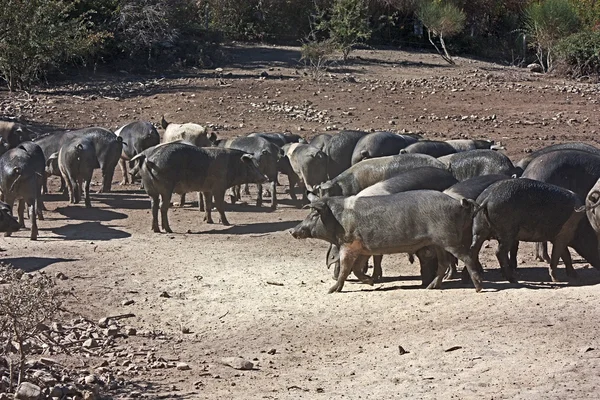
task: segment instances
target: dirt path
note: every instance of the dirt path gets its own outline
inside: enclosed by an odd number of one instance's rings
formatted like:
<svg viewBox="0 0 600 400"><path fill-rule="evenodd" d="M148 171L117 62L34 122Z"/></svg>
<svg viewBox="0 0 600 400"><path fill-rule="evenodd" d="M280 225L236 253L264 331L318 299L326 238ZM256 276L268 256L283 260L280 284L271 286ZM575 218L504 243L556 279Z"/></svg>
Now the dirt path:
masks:
<svg viewBox="0 0 600 400"><path fill-rule="evenodd" d="M57 193L49 196L45 221L40 222L40 241L31 243L25 230L2 240L2 258L28 271L42 269L52 275L62 271L69 279L59 283L74 294L68 307L92 319L131 311L137 316L127 321L141 333L124 340L122 346L132 349L149 349L165 358L182 360L192 366L190 371L150 369L142 357L132 357L139 370L114 365L147 398L266 399L380 399L403 398L444 399L556 399L595 398L600 374L598 288L600 274L585 263L577 264L581 285L551 284L545 264L534 261L530 244L520 250L521 285L510 285L501 278L493 253L495 243L485 250L486 290L480 294L458 281L446 282L444 291L421 290L417 266L410 265L403 254L383 258L384 280L372 287L351 281L340 294L326 295L333 282L324 265L326 243L294 240L288 232L308 211L296 209L280 187L281 206L274 212L254 207L252 199L245 196L246 205L231 206L227 216L233 226L205 225L195 206L169 210L174 235L151 233L149 199L135 186L115 187L114 193L93 195L93 210L68 205ZM86 84L50 89L33 94L34 101L0 92L0 114L19 114L38 123L62 127L97 125L113 128L135 118L157 121L164 112L171 121L210 123L220 136L230 137L255 131L289 130L309 137L327 128L395 129L424 133L428 137L483 137L502 141L513 160L525 155L524 150L573 139L595 143L599 124L598 85L567 82L505 67L460 58L458 68L448 68L435 55L388 51L359 51L359 62L319 83L308 79L289 61L272 64L283 51L292 59L298 50L268 47L237 53L221 79L203 70L199 75L160 80L127 76L112 77L111 86L101 76ZM220 363L222 357L241 356L255 363L255 371L237 371ZM92 368L100 360L83 358L78 368ZM113 393L116 399L129 397L132 393ZM270 77L258 79L264 69Z"/></svg>

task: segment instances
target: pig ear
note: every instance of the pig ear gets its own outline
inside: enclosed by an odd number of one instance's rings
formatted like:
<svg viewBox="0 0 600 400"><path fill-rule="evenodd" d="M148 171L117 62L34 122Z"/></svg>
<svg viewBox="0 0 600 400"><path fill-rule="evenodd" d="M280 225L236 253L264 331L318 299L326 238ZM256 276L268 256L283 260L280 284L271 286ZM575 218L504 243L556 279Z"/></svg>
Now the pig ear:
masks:
<svg viewBox="0 0 600 400"><path fill-rule="evenodd" d="M53 160L58 159L58 152L54 152L56 153L52 153L46 161L46 165L50 165L51 164Z"/></svg>
<svg viewBox="0 0 600 400"><path fill-rule="evenodd" d="M253 162L254 158L252 154L243 154L241 157L242 161L247 162Z"/></svg>
<svg viewBox="0 0 600 400"><path fill-rule="evenodd" d="M328 210L329 208L328 204L323 200L319 200L317 201L309 204L309 206L310 208L315 210L320 214L322 214Z"/></svg>

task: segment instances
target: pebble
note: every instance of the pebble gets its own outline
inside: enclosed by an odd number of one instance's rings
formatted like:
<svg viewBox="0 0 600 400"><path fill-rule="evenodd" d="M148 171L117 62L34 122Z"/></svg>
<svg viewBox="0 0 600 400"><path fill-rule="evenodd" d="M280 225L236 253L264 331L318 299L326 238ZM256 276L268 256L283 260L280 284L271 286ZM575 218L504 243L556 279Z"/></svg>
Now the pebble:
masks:
<svg viewBox="0 0 600 400"><path fill-rule="evenodd" d="M84 382L88 385L94 384L97 380L97 379L95 375L89 375L84 378Z"/></svg>
<svg viewBox="0 0 600 400"><path fill-rule="evenodd" d="M188 370L192 369L191 368L188 364L183 362L178 362L176 366L177 370L183 371Z"/></svg>
<svg viewBox="0 0 600 400"><path fill-rule="evenodd" d="M126 306L131 305L135 303L135 301L131 299L127 300L123 300L121 304L123 305L121 306Z"/></svg>
<svg viewBox="0 0 600 400"><path fill-rule="evenodd" d="M229 366L235 369L242 370L251 370L254 368L254 364L251 362L240 357L226 357L221 360L222 364Z"/></svg>
<svg viewBox="0 0 600 400"><path fill-rule="evenodd" d="M87 339L82 345L82 347L89 348L97 347L98 345L97 341L95 339L91 338L89 339Z"/></svg>
<svg viewBox="0 0 600 400"><path fill-rule="evenodd" d="M64 273L60 272L56 273L55 277L60 280L68 280L68 278Z"/></svg>

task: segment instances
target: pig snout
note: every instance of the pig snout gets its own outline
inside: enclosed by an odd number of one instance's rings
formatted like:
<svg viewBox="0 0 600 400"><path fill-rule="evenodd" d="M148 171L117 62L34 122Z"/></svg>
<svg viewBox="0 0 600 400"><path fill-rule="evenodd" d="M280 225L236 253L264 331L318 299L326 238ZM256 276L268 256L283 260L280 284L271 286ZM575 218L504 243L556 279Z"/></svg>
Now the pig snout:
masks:
<svg viewBox="0 0 600 400"><path fill-rule="evenodd" d="M289 230L290 234L296 239L305 239L310 237L310 229L307 227L301 224Z"/></svg>

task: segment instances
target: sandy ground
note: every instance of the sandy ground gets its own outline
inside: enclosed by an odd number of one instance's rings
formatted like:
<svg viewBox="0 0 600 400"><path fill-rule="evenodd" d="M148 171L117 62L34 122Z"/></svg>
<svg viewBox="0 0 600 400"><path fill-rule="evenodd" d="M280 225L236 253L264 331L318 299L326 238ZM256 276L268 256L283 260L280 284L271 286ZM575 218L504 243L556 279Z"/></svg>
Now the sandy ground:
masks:
<svg viewBox="0 0 600 400"><path fill-rule="evenodd" d="M556 399L597 398L600 367L598 288L600 273L576 256L579 284L550 283L546 265L533 259L531 244L523 245L520 252L520 285L507 284L500 276L491 243L481 256L486 268L486 289L480 294L459 281L446 282L443 290L421 290L417 266L409 264L405 255L385 256L383 281L370 287L350 279L342 293L326 294L333 281L324 263L327 244L316 240L295 241L287 231L305 217L308 211L295 208L280 186L281 204L275 212L255 207L253 198L245 196L246 204L230 205L226 215L233 226L207 225L194 205L169 210L173 234L154 234L150 229L149 199L136 185L119 186L120 171L116 170L114 193L93 195L92 210L69 205L55 190L47 199L46 220L39 222L40 239L32 243L26 230L0 240L2 259L28 271L63 272L69 279L58 284L74 293L67 302L70 309L91 319L130 312L136 315L127 321L143 334L122 340L123 348L149 349L166 358L189 363L191 371L147 369L142 359L132 359L141 369L123 374L146 398L223 399L394 399ZM177 77L95 76L88 81L43 89L29 95L0 92L0 115L19 115L26 120L56 127L104 126L114 128L134 119L158 121L163 113L172 121L210 123L219 136L230 137L256 131L290 131L310 137L328 128L392 129L419 132L430 138L490 138L502 142L516 161L528 150L572 139L595 143L599 126L598 85L532 74L524 70L461 58L453 69L435 55L386 50L356 52L355 64L336 67L318 83L296 68L297 48L235 47L230 49L231 63L221 74L201 70ZM222 357L240 356L255 363L256 369L242 372L220 364ZM92 368L100 359L71 360L79 369ZM131 392L109 393L115 398L128 398ZM268 79L258 79L261 72L268 71Z"/></svg>

